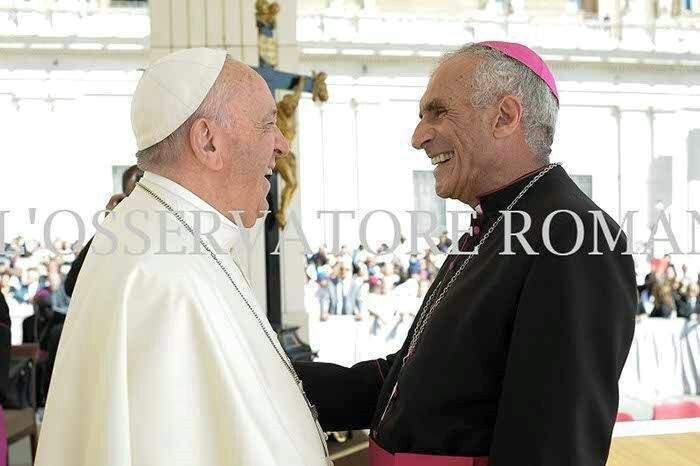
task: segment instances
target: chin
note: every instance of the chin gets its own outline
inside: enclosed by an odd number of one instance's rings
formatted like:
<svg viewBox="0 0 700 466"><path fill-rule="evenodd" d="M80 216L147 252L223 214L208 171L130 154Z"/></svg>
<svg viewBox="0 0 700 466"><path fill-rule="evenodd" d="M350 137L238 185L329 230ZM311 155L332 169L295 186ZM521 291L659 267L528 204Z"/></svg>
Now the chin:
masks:
<svg viewBox="0 0 700 466"><path fill-rule="evenodd" d="M244 228L252 228L255 224L258 218L245 215L242 218L242 223Z"/></svg>
<svg viewBox="0 0 700 466"><path fill-rule="evenodd" d="M447 199L452 198L451 193L451 191L444 188L436 184L435 191L437 196L443 199Z"/></svg>
<svg viewBox="0 0 700 466"><path fill-rule="evenodd" d="M439 198L446 199L450 199L450 196L440 192L436 190L436 194Z"/></svg>

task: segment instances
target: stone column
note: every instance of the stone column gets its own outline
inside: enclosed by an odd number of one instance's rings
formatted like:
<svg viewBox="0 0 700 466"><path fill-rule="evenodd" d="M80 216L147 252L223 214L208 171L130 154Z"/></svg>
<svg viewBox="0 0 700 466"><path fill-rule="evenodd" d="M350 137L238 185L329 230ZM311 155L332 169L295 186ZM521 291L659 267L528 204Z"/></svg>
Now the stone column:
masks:
<svg viewBox="0 0 700 466"><path fill-rule="evenodd" d="M151 61L177 49L195 47L225 48L233 57L252 65L257 65L257 32L254 13L254 0L149 0L151 22Z"/></svg>
<svg viewBox="0 0 700 466"><path fill-rule="evenodd" d="M285 326L299 326L301 338L315 346L315 342L310 342L309 327L310 317L305 306L304 296L305 284L305 253L303 243L294 239L300 238L293 224L290 220L285 231L281 232L280 257L281 270L283 322ZM279 60L278 69L295 73L300 71L299 56L299 46L296 39L297 9L297 0L288 0L280 3L281 9L277 19L277 35L279 47ZM289 219L294 216L301 222L301 211L303 201L300 188L295 195L287 213ZM298 150L298 136L303 123L299 122L298 127L297 138L291 148L297 156L297 179L300 185L311 180L300 179L300 175L304 157ZM281 192L284 182L279 178Z"/></svg>

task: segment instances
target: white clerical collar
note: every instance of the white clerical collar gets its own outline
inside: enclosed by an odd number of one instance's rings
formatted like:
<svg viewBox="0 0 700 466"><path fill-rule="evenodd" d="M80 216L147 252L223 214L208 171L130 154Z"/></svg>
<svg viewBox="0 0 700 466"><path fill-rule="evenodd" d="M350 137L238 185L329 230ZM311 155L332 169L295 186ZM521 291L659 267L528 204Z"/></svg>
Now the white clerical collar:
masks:
<svg viewBox="0 0 700 466"><path fill-rule="evenodd" d="M169 194L164 200L169 203L174 210L186 212L211 212L213 215L200 215L200 232L205 233L213 230L212 236L222 250L228 253L233 253L241 238L240 228L228 218L224 216L208 203L184 187L172 180L149 171L145 171L140 181L150 189L154 189L160 196L164 191ZM220 224L217 228L213 228L215 223L214 217L218 218ZM204 233L201 238L206 240Z"/></svg>

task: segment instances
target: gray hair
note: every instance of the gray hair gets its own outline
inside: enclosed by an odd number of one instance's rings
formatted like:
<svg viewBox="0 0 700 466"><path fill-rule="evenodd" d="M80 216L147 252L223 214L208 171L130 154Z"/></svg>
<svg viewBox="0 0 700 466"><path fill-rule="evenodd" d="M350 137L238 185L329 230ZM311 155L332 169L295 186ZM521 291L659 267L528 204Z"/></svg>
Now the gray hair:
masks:
<svg viewBox="0 0 700 466"><path fill-rule="evenodd" d="M208 118L226 126L233 124L226 117L226 104L232 96L234 88L224 75L224 71L228 65L235 63L231 57L227 55L221 72L197 110L171 134L161 141L136 153L137 164L140 169L145 171L158 167L166 166L176 161L184 145L188 144L190 130L195 121L201 118Z"/></svg>
<svg viewBox="0 0 700 466"><path fill-rule="evenodd" d="M471 84L471 102L474 107L481 108L494 104L507 95L514 95L520 99L523 107L522 121L526 144L534 155L543 163L548 163L555 132L559 105L557 100L545 82L526 66L495 49L477 44L467 44L459 49L448 53L442 58L441 63L457 56L467 55L484 58L474 74Z"/></svg>

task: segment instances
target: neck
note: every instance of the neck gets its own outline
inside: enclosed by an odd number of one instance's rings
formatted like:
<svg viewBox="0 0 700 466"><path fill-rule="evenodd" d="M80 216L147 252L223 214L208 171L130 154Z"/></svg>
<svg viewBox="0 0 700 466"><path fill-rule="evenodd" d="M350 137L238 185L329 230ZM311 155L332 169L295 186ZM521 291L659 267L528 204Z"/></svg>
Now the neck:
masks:
<svg viewBox="0 0 700 466"><path fill-rule="evenodd" d="M199 170L193 169L183 169L167 167L150 168L151 172L169 179L177 183L191 192L206 202L225 217L236 223L234 217L226 210L217 193L224 192L215 186L206 182L210 177L204 176Z"/></svg>
<svg viewBox="0 0 700 466"><path fill-rule="evenodd" d="M469 203L474 208L478 203L478 199L485 195L499 190L509 185L515 181L525 176L543 168L548 164L538 160L530 156L519 156L517 157L505 157L498 159L501 161L496 166L492 167L481 186L473 205Z"/></svg>

